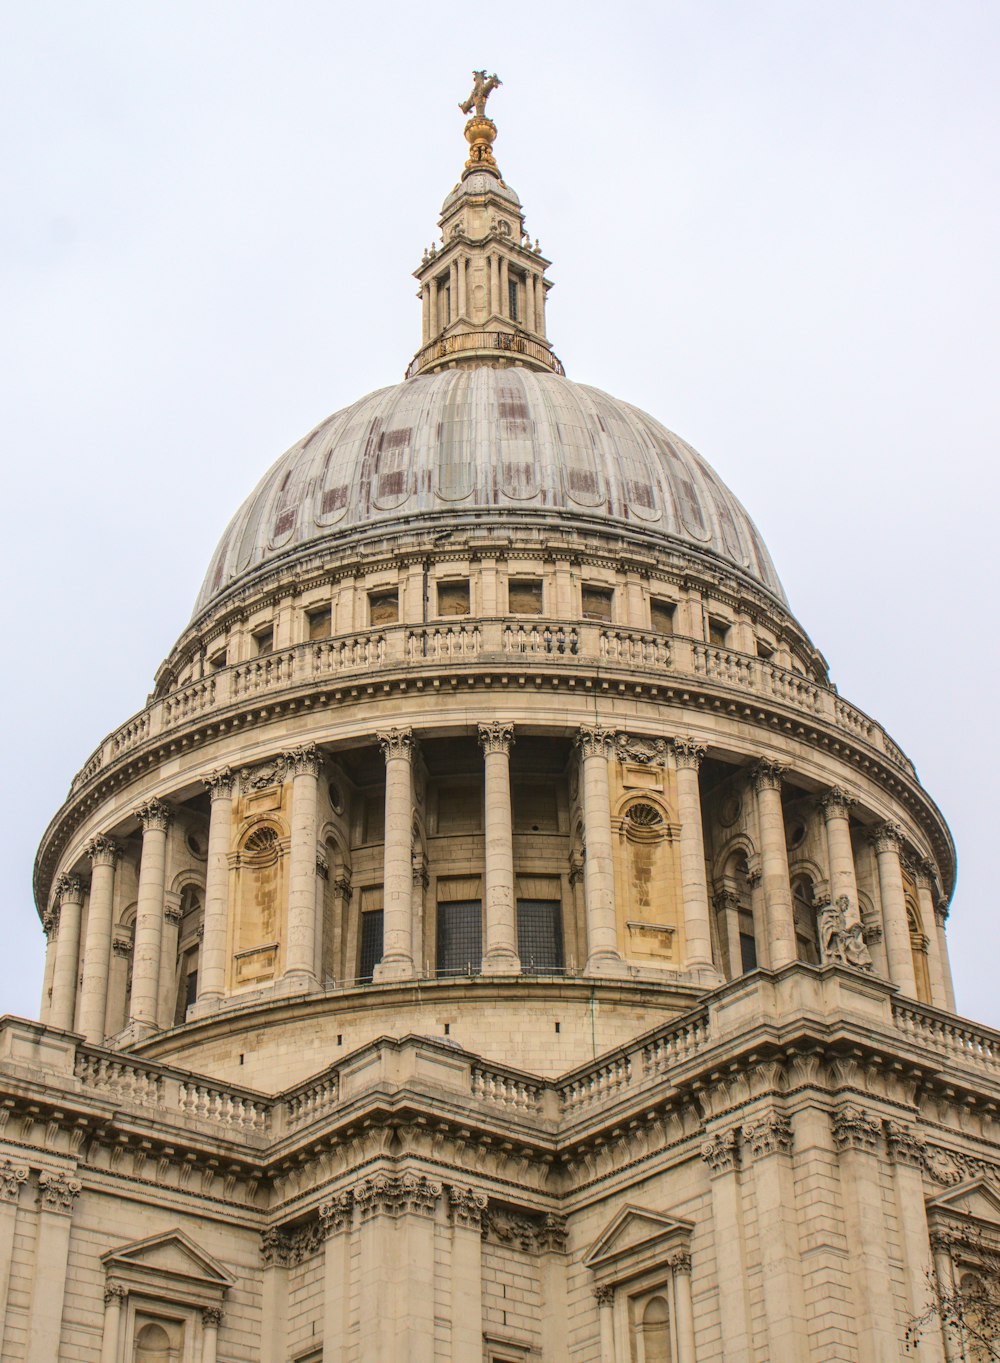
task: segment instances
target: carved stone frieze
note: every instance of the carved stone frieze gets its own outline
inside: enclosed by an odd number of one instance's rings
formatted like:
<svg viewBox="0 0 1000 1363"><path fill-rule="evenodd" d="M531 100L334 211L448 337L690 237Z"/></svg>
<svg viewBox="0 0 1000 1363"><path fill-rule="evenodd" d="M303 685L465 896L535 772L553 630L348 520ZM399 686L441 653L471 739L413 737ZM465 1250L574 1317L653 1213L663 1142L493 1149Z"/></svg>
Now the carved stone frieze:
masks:
<svg viewBox="0 0 1000 1363"><path fill-rule="evenodd" d="M616 748L618 757L621 762L650 767L664 767L669 747L665 739L640 737L624 734L617 735Z"/></svg>
<svg viewBox="0 0 1000 1363"><path fill-rule="evenodd" d="M833 1138L838 1150L855 1150L870 1153L876 1153L880 1146L882 1134L880 1124L857 1106L850 1105L830 1115Z"/></svg>
<svg viewBox="0 0 1000 1363"><path fill-rule="evenodd" d="M449 1185L447 1191L448 1195L449 1213L452 1224L457 1226L481 1231L488 1204L487 1196L475 1189L456 1185Z"/></svg>
<svg viewBox="0 0 1000 1363"><path fill-rule="evenodd" d="M241 768L239 775L240 789L244 795L282 785L287 777L287 764L283 756L279 756L253 766Z"/></svg>
<svg viewBox="0 0 1000 1363"><path fill-rule="evenodd" d="M485 1240L517 1248L526 1252L534 1252L538 1247L538 1223L536 1219L508 1208L491 1206L484 1220L482 1233Z"/></svg>
<svg viewBox="0 0 1000 1363"><path fill-rule="evenodd" d="M29 1176L29 1170L27 1166L16 1165L9 1159L5 1159L0 1165L0 1201L16 1201L19 1195L19 1190L26 1182Z"/></svg>
<svg viewBox="0 0 1000 1363"><path fill-rule="evenodd" d="M354 1188L353 1197L363 1221L377 1215L400 1216L407 1213L433 1215L438 1200L442 1193L442 1185L423 1176L408 1172L402 1175L378 1174L363 1181Z"/></svg>
<svg viewBox="0 0 1000 1363"><path fill-rule="evenodd" d="M76 1200L82 1189L80 1181L67 1174L42 1171L38 1177L38 1205L43 1210L69 1215L73 1210Z"/></svg>
<svg viewBox="0 0 1000 1363"><path fill-rule="evenodd" d="M776 1153L790 1153L793 1141L792 1125L784 1115L776 1112L769 1112L742 1126L741 1134L744 1144L750 1151L753 1159L757 1160Z"/></svg>
<svg viewBox="0 0 1000 1363"><path fill-rule="evenodd" d="M479 741L484 754L499 753L507 754L514 742L514 724L497 721L488 723L479 723L478 728Z"/></svg>

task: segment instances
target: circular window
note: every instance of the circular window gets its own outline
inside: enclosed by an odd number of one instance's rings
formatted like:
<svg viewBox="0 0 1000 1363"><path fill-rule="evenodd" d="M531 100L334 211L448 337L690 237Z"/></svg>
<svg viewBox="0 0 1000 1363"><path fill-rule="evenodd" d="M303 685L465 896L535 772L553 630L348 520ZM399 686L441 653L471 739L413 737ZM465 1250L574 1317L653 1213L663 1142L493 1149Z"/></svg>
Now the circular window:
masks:
<svg viewBox="0 0 1000 1363"><path fill-rule="evenodd" d="M804 822L800 820L796 820L786 826L786 845L788 849L794 849L800 846L805 839L806 835L806 826Z"/></svg>
<svg viewBox="0 0 1000 1363"><path fill-rule="evenodd" d="M727 828L736 823L742 811L742 803L740 797L735 793L731 793L724 797L721 803L719 816L721 824Z"/></svg>
<svg viewBox="0 0 1000 1363"><path fill-rule="evenodd" d="M196 858L203 859L207 856L207 847L204 839L200 834L193 831L189 831L186 836L185 841L187 848Z"/></svg>
<svg viewBox="0 0 1000 1363"><path fill-rule="evenodd" d="M335 813L342 814L344 809L344 804L342 791L336 782L331 782L328 788L328 792L331 805Z"/></svg>

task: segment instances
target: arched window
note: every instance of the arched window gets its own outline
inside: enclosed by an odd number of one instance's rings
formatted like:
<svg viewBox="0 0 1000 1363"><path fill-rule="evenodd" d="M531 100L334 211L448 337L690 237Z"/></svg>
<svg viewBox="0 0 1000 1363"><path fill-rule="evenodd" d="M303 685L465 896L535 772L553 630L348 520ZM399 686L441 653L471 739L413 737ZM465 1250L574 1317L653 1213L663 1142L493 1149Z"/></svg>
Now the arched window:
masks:
<svg viewBox="0 0 1000 1363"><path fill-rule="evenodd" d="M792 883L793 913L797 959L803 962L816 965L820 964L820 956L813 884L807 876L797 876Z"/></svg>
<svg viewBox="0 0 1000 1363"><path fill-rule="evenodd" d="M930 980L927 956L927 938L923 931L918 908L911 899L907 898L906 911L917 997L923 1002L931 1002Z"/></svg>
<svg viewBox="0 0 1000 1363"><path fill-rule="evenodd" d="M180 1358L179 1339L173 1339L164 1326L156 1322L147 1322L137 1331L135 1339L135 1363L173 1363Z"/></svg>
<svg viewBox="0 0 1000 1363"><path fill-rule="evenodd" d="M664 1296L656 1295L649 1300L644 1309L639 1329L642 1346L642 1357L645 1363L671 1363L670 1326L668 1302Z"/></svg>
<svg viewBox="0 0 1000 1363"><path fill-rule="evenodd" d="M199 962L201 941L200 934L204 916L203 894L199 886L187 885L182 892L180 910L181 915L178 929L175 998L173 1022L177 1026L184 1022L187 1010L197 999Z"/></svg>

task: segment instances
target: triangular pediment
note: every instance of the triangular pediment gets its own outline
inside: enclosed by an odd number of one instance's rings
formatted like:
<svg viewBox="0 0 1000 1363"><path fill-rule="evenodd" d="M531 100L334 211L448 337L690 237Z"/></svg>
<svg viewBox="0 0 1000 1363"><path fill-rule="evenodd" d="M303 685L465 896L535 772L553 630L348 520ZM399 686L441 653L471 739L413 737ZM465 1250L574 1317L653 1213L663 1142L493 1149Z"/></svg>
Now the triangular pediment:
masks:
<svg viewBox="0 0 1000 1363"><path fill-rule="evenodd" d="M120 1274L129 1271L223 1290L235 1284L235 1279L224 1267L179 1229L143 1239L107 1252L101 1256L106 1269Z"/></svg>
<svg viewBox="0 0 1000 1363"><path fill-rule="evenodd" d="M927 1202L928 1216L936 1212L965 1218L1000 1228L1000 1193L986 1178L980 1177L951 1188L945 1193Z"/></svg>
<svg viewBox="0 0 1000 1363"><path fill-rule="evenodd" d="M584 1259L584 1264L593 1270L647 1250L659 1242L673 1239L678 1245L690 1238L692 1223L658 1212L632 1205L627 1205L620 1210L593 1244Z"/></svg>

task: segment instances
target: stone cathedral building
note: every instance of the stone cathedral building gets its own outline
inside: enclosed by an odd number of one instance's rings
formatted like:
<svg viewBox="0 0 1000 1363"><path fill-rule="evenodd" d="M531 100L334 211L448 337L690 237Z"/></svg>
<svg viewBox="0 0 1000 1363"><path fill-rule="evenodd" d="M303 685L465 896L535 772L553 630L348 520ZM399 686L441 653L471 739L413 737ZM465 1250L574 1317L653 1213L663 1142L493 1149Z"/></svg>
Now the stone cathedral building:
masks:
<svg viewBox="0 0 1000 1363"><path fill-rule="evenodd" d="M768 552L746 512L697 452L643 411L567 378L546 334L547 262L494 158L481 72L466 125L470 154L418 269L423 335L404 379L331 416L280 458L236 514L213 557L190 623L160 669L147 705L97 746L42 838L34 884L48 946L40 1022L5 1018L0 1029L0 1355L6 1363L881 1363L905 1358L905 1329L938 1289L969 1282L1000 1235L1000 1036L955 1017L945 930L956 856L944 819L887 731L838 693L822 656L791 612ZM973 1343L930 1322L919 1363L973 1363Z"/></svg>

